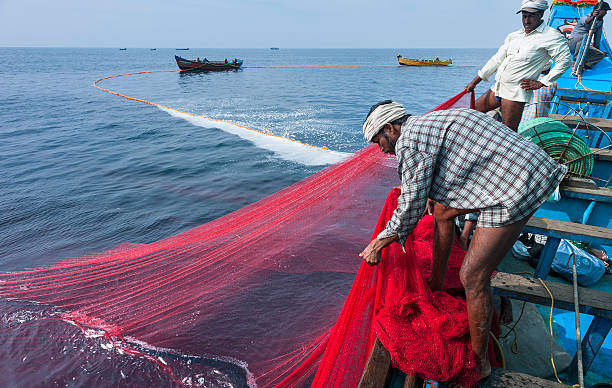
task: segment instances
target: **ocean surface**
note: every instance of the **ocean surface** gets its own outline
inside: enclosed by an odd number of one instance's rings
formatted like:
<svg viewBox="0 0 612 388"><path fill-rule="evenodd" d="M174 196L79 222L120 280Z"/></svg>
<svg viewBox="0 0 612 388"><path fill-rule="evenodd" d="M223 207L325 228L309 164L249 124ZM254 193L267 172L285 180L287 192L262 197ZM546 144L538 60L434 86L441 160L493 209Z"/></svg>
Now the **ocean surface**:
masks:
<svg viewBox="0 0 612 388"><path fill-rule="evenodd" d="M314 150L294 150L288 143L266 144L267 137L204 120L190 120L190 116L173 114L145 104L128 100L97 90L91 83L102 77L144 71L177 69L173 55L214 59L243 58L244 70L214 73L158 73L127 76L101 81L99 86L133 97L147 100L180 110L225 121L349 154L365 146L360 127L371 105L386 98L399 101L415 114L423 113L459 92L492 53L492 49L370 50L302 49L192 49L188 51L135 49L0 48L0 229L0 272L42 267L63 258L110 249L123 242L148 243L200 225L263 198L323 168L328 162L340 159L333 152L327 159ZM396 51L407 57L453 58L455 65L447 68L396 66ZM240 194L227 195L236 187L241 187ZM302 67L298 66L363 66L359 67ZM295 66L286 68L268 68L272 66Z"/></svg>
<svg viewBox="0 0 612 388"><path fill-rule="evenodd" d="M359 49L192 49L188 51L137 49L0 48L0 273L40 268L67 258L108 250L122 243L150 243L203 224L281 190L366 146L360 127L371 105L385 99L400 101L413 114L422 114L460 92L495 49ZM221 123L132 101L102 91L92 86L95 80L113 75L160 70L176 70L175 54L189 58L244 59L244 68L238 71L197 73L162 72L124 76L100 81L99 86L131 97L161 104L173 109L229 122ZM56 385L89 386L96 371L74 371L75 366L58 363L52 373L66 377ZM397 67L396 51L407 57L453 59L453 67ZM32 319L35 312L21 311L2 316L2 324L19 332L18 323ZM81 351L90 346L78 333L71 332L69 342L44 342L46 347L67 346ZM22 348L37 349L35 343L13 341L0 347L4 359ZM9 386L37 386L36 376L29 380L8 379ZM149 379L133 384L155 386L159 372L153 368ZM264 134L277 135L329 150L317 149ZM141 367L126 360L122 372ZM98 381L101 386L116 386L120 381ZM483 81L477 91L481 94L489 85ZM90 379L80 379L81 374L90 374ZM253 128L266 134L239 127ZM0 346L7 338L0 336Z"/></svg>

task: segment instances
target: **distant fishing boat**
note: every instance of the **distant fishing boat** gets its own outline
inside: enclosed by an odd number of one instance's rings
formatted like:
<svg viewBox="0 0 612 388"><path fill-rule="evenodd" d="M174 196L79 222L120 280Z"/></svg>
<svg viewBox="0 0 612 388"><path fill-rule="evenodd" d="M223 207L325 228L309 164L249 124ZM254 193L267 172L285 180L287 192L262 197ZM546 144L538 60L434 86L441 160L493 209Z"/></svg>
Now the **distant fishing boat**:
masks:
<svg viewBox="0 0 612 388"><path fill-rule="evenodd" d="M435 60L421 59L411 59L402 57L400 54L397 54L398 61L401 66L447 66L452 64L452 59L445 60L441 60L437 58Z"/></svg>
<svg viewBox="0 0 612 388"><path fill-rule="evenodd" d="M154 48L151 48L150 51L155 51L158 49Z"/></svg>
<svg viewBox="0 0 612 388"><path fill-rule="evenodd" d="M128 49L126 48L119 48L120 51L125 51Z"/></svg>
<svg viewBox="0 0 612 388"><path fill-rule="evenodd" d="M210 61L205 58L202 60L199 59L195 60L189 60L175 55L175 59L179 68L184 71L188 70L192 71L196 70L207 71L211 71L234 70L238 69L243 65L243 61L239 59L235 59L231 61L226 60L224 61Z"/></svg>
<svg viewBox="0 0 612 388"><path fill-rule="evenodd" d="M279 50L279 48L277 47L271 47L270 50Z"/></svg>
<svg viewBox="0 0 612 388"><path fill-rule="evenodd" d="M189 48L176 48L176 50L189 50Z"/></svg>

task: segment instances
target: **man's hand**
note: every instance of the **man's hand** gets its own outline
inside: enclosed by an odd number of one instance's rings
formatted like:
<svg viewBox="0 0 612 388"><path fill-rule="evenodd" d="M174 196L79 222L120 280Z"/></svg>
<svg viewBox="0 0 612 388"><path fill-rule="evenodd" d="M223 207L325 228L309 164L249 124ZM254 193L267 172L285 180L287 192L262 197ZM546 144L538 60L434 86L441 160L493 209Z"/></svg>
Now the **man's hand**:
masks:
<svg viewBox="0 0 612 388"><path fill-rule="evenodd" d="M526 90L536 90L540 88L545 86L544 84L539 81L535 80L529 80L525 79L520 82L521 89L522 88Z"/></svg>
<svg viewBox="0 0 612 388"><path fill-rule="evenodd" d="M398 240L398 235L394 235L384 239L380 239L376 238L358 255L364 258L365 262L369 265L377 265L381 261L381 257L382 249L393 242Z"/></svg>
<svg viewBox="0 0 612 388"><path fill-rule="evenodd" d="M435 203L436 202L431 199L427 199L426 207L424 212L423 216L428 215L433 215L434 213L434 209Z"/></svg>
<svg viewBox="0 0 612 388"><path fill-rule="evenodd" d="M466 92L472 92L478 84L482 79L478 76L477 75L465 88Z"/></svg>

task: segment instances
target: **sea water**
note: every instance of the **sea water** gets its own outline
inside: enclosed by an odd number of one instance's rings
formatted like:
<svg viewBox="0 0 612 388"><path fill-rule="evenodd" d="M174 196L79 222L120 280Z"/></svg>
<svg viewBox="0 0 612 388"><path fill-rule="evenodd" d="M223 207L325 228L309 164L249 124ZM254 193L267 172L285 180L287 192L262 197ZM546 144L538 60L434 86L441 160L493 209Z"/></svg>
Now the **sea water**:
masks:
<svg viewBox="0 0 612 388"><path fill-rule="evenodd" d="M107 250L125 242L148 243L171 236L241 208L298 181L366 146L360 127L371 105L387 98L403 103L411 114L422 114L461 91L495 50L491 49L280 49L192 49L188 51L135 49L0 48L0 269L2 273L44 267L65 258ZM145 369L144 380L129 384L154 386L167 384L168 376L142 358L129 357L109 347L102 335L85 338L77 328L52 318L60 315L49 309L3 302L0 326L0 358L7 361L0 368L0 385L35 386L52 374L57 384L72 386L116 386L125 384L132 371ZM153 357L174 360L174 370L187 385L244 385L248 376L238 360L226 360L210 355L182 355L140 344ZM98 83L103 88L204 117L197 117L132 101L100 91L91 84L99 78L128 73L176 69L174 54L189 58L244 59L244 68L238 71L195 73L163 72L111 78ZM395 54L409 58L453 58L453 67L398 67ZM83 352L85 361L77 366L61 355L71 352ZM325 150L248 130L231 123L319 147ZM482 83L477 91L482 92L491 84ZM122 373L105 374L109 367ZM221 124L208 118L224 120Z"/></svg>

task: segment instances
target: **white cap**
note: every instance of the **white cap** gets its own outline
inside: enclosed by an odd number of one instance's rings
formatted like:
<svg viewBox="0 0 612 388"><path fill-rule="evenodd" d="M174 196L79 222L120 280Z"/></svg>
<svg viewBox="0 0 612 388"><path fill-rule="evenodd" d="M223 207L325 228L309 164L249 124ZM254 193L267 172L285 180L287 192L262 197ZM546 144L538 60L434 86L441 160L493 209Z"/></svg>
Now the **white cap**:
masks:
<svg viewBox="0 0 612 388"><path fill-rule="evenodd" d="M548 2L545 0L523 0L522 3L521 8L517 13L517 14L523 11L534 13L540 11L545 11L548 7Z"/></svg>

